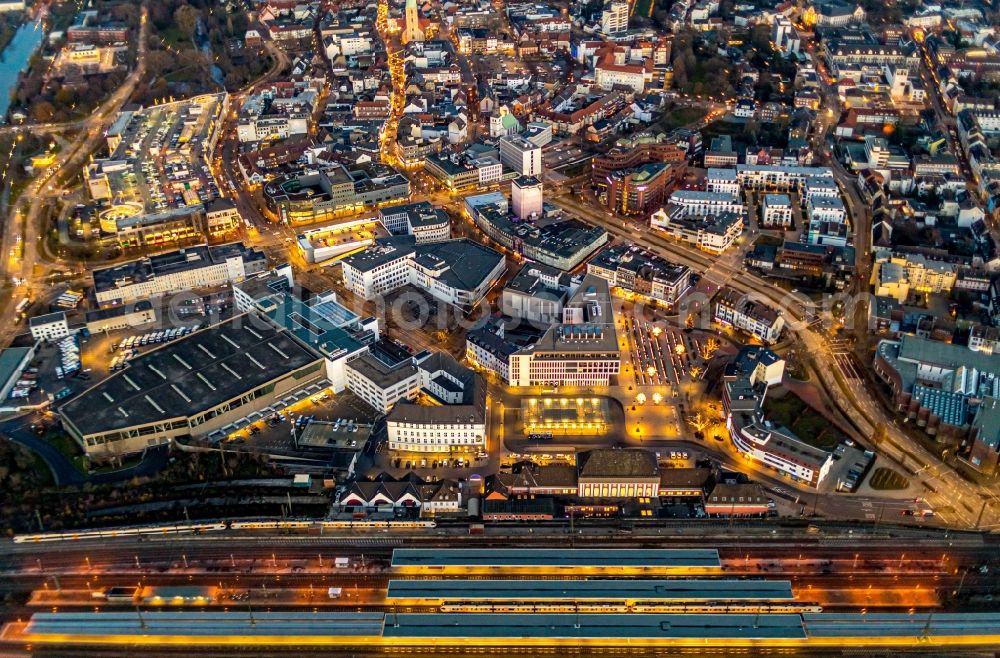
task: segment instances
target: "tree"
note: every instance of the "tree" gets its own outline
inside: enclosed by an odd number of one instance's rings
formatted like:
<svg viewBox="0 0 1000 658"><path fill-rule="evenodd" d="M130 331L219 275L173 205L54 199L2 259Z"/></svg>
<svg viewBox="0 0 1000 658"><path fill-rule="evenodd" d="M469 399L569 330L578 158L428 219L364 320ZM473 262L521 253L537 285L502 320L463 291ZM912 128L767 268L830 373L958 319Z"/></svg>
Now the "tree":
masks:
<svg viewBox="0 0 1000 658"><path fill-rule="evenodd" d="M31 109L31 114L34 120L39 123L45 123L51 121L55 113L55 109L51 102L43 100L32 104Z"/></svg>
<svg viewBox="0 0 1000 658"><path fill-rule="evenodd" d="M173 15L174 23L189 39L193 39L196 32L200 15L195 8L188 4L183 4L176 9Z"/></svg>
<svg viewBox="0 0 1000 658"><path fill-rule="evenodd" d="M689 83L687 71L687 68L682 57L675 60L673 67L673 86L678 89L683 91L687 91Z"/></svg>
<svg viewBox="0 0 1000 658"><path fill-rule="evenodd" d="M759 51L767 53L770 49L770 29L768 24L758 24L753 27L750 32L750 39L751 45Z"/></svg>

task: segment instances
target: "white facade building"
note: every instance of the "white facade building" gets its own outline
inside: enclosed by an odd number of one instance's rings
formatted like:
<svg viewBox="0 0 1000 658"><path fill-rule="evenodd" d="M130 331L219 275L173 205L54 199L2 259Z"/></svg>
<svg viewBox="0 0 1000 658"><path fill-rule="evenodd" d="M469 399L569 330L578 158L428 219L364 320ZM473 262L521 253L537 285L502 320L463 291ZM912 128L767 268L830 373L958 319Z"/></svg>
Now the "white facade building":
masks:
<svg viewBox="0 0 1000 658"><path fill-rule="evenodd" d="M421 361L418 366L420 389L437 400L438 405L399 404L394 406L387 419L388 446L390 450L425 453L477 452L484 450L486 438L486 383L480 375L456 362L451 356L444 353L436 353Z"/></svg>
<svg viewBox="0 0 1000 658"><path fill-rule="evenodd" d="M762 224L769 227L779 226L784 227L792 226L793 216L790 196L783 194L767 194L764 198L764 202L762 206Z"/></svg>
<svg viewBox="0 0 1000 658"><path fill-rule="evenodd" d="M365 353L346 363L345 370L348 388L376 410L386 414L399 400L411 400L415 398L419 389L419 374L417 368L409 361L393 366L387 365L369 353Z"/></svg>
<svg viewBox="0 0 1000 658"><path fill-rule="evenodd" d="M539 342L510 356L509 381L511 386L599 386L608 385L612 376L617 376L620 370L621 360L608 282L599 276L588 274L563 309L563 322L549 328Z"/></svg>
<svg viewBox="0 0 1000 658"><path fill-rule="evenodd" d="M309 114L304 112L290 112L285 114L274 115L270 114L258 117L250 116L242 117L237 124L237 136L240 142L246 143L259 141L267 139L285 139L292 136L309 134Z"/></svg>
<svg viewBox="0 0 1000 658"><path fill-rule="evenodd" d="M499 142L500 150L500 157L502 164L524 176L532 176L539 177L542 173L542 148L518 135L503 137Z"/></svg>
<svg viewBox="0 0 1000 658"><path fill-rule="evenodd" d="M368 300L384 295L408 283L417 286L443 302L466 308L474 307L505 271L505 260L502 254L470 240L449 240L441 242L418 244L409 235L381 240L363 252L346 257L342 262L343 281L352 292Z"/></svg>
<svg viewBox="0 0 1000 658"><path fill-rule="evenodd" d="M62 311L30 318L29 323L30 333L35 340L45 340L50 341L65 337L71 334L67 318L66 313Z"/></svg>
<svg viewBox="0 0 1000 658"><path fill-rule="evenodd" d="M787 166L780 165L736 165L736 177L741 189L771 189L784 191L800 188L809 179L815 177L833 178L831 168L824 167Z"/></svg>
<svg viewBox="0 0 1000 658"><path fill-rule="evenodd" d="M839 197L815 197L807 201L807 214L810 222L829 222L841 224L846 221L846 209L843 203Z"/></svg>
<svg viewBox="0 0 1000 658"><path fill-rule="evenodd" d="M201 288L218 286L241 281L248 275L264 271L267 257L261 252L247 248L239 242L215 247L198 246L182 249L93 271L95 297L100 306L125 304L163 294Z"/></svg>
<svg viewBox="0 0 1000 658"><path fill-rule="evenodd" d="M706 190L709 192L736 195L740 192L740 186L735 169L729 168L708 168L706 176Z"/></svg>
<svg viewBox="0 0 1000 658"><path fill-rule="evenodd" d="M677 190L672 193L669 199L670 204L684 209L685 215L701 215L714 214L726 212L739 214L744 212L744 206L736 194L716 192L706 192L694 190Z"/></svg>
<svg viewBox="0 0 1000 658"><path fill-rule="evenodd" d="M629 14L629 4L626 2L615 0L610 3L605 5L601 17L601 32L605 35L611 35L623 33L628 30Z"/></svg>

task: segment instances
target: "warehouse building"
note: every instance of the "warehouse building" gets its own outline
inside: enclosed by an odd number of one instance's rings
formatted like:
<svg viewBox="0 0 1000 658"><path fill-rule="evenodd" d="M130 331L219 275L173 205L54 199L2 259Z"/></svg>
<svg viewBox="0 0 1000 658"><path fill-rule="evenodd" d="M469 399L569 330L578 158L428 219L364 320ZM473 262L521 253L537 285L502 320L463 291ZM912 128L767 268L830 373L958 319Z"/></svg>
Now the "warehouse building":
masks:
<svg viewBox="0 0 1000 658"><path fill-rule="evenodd" d="M263 317L253 313L240 315L139 356L125 369L85 391L59 408L63 426L91 457L101 458L130 454L186 436L206 436L246 418L257 419L273 412L276 404L303 398L326 384L323 356L299 343L288 331L278 329Z"/></svg>

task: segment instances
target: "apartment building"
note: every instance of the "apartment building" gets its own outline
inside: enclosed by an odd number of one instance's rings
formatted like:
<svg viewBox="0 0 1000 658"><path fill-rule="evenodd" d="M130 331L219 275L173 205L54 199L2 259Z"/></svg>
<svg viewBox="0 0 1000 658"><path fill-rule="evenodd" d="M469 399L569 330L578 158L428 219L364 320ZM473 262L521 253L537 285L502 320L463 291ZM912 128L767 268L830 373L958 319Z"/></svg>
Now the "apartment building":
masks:
<svg viewBox="0 0 1000 658"><path fill-rule="evenodd" d="M744 294L727 285L719 290L713 302L713 319L725 325L729 325L754 337L767 344L777 341L784 326L784 317L768 302L753 299L751 295Z"/></svg>
<svg viewBox="0 0 1000 658"><path fill-rule="evenodd" d="M684 207L669 205L653 213L650 219L650 226L677 240L688 243L704 251L714 254L721 254L733 245L742 232L744 224L743 215L730 212L722 212L718 214L689 215Z"/></svg>
<svg viewBox="0 0 1000 658"><path fill-rule="evenodd" d="M691 190L676 190L669 196L668 204L684 209L685 215L696 216L725 213L742 214L745 209L737 194Z"/></svg>
<svg viewBox="0 0 1000 658"><path fill-rule="evenodd" d="M635 246L616 245L604 249L592 258L587 265L587 274L603 278L610 286L619 290L627 296L637 296L670 306L676 304L691 285L691 271L687 266L670 262L659 256Z"/></svg>
<svg viewBox="0 0 1000 658"><path fill-rule="evenodd" d="M791 201L790 197L785 194L765 194L762 206L761 223L767 227L776 227L787 228L792 226L793 220L793 215Z"/></svg>

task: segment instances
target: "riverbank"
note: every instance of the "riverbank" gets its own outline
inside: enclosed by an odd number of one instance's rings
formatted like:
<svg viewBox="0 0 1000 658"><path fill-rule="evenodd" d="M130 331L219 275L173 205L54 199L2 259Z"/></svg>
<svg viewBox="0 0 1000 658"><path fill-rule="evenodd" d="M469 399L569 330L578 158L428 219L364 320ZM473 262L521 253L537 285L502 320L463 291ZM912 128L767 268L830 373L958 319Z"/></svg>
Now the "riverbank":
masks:
<svg viewBox="0 0 1000 658"><path fill-rule="evenodd" d="M45 37L46 31L43 19L40 17L34 21L22 24L13 35L9 43L0 52L0 119L5 123L13 95L17 89L22 73L26 70Z"/></svg>

